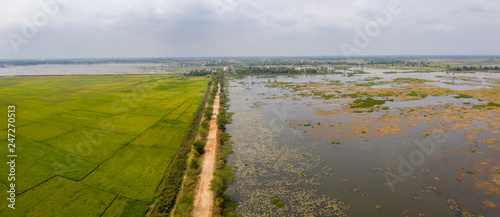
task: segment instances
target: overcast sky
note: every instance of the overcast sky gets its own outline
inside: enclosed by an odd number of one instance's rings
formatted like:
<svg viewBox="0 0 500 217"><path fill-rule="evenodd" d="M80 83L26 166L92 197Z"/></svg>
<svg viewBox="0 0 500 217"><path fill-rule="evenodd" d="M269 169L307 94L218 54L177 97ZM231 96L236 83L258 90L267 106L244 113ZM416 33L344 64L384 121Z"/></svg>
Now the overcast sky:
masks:
<svg viewBox="0 0 500 217"><path fill-rule="evenodd" d="M21 0L0 0L0 58L81 58L104 57L192 57L215 56L285 56L342 55L346 54L363 55L459 55L466 54L481 55L500 54L500 1L496 0L311 0L104 0ZM390 19L379 14L390 14Z"/></svg>

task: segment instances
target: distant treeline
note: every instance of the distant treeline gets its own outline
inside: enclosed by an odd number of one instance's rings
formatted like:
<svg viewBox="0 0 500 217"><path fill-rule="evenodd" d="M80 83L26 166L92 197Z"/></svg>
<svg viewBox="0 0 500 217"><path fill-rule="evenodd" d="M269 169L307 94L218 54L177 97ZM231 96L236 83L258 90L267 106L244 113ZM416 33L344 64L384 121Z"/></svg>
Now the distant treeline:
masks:
<svg viewBox="0 0 500 217"><path fill-rule="evenodd" d="M417 67L424 67L429 66L429 62L425 61L426 60L418 61L410 60L390 59L379 59L377 60L371 60L369 61L365 64L363 65L370 65L374 66L377 65L387 65L398 66Z"/></svg>
<svg viewBox="0 0 500 217"><path fill-rule="evenodd" d="M307 68L303 69L299 69L283 67L253 67L249 67L241 68L236 70L238 74L315 74L319 71L317 69Z"/></svg>
<svg viewBox="0 0 500 217"><path fill-rule="evenodd" d="M188 75L191 76L204 76L212 74L212 70L209 70L203 69L201 70L194 70L189 72Z"/></svg>
<svg viewBox="0 0 500 217"><path fill-rule="evenodd" d="M449 67L447 67L449 71L489 71L493 70L497 71L500 70L500 67L498 66L467 66L463 65L465 66L453 67L447 66Z"/></svg>
<svg viewBox="0 0 500 217"><path fill-rule="evenodd" d="M118 63L165 63L175 61L179 61L184 60L177 58L96 58L92 59L20 59L4 60L0 60L0 65L7 66L23 66L36 65L57 64L65 65L68 64L95 64Z"/></svg>

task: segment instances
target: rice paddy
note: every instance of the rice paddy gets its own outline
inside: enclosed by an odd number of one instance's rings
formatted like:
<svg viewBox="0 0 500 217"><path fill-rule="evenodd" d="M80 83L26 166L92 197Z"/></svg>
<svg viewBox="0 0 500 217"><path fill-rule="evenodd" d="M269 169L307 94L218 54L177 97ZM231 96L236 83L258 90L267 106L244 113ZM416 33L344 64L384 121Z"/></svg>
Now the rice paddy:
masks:
<svg viewBox="0 0 500 217"><path fill-rule="evenodd" d="M118 216L122 215L137 216L144 215L159 193L159 186L180 146L184 136L205 93L209 78L189 78L178 75L119 75L115 76L27 76L5 77L0 79L0 110L6 114L7 105L16 105L17 126L16 139L18 156L17 161L16 188L17 210L7 209L7 200L1 200L0 216ZM0 189L6 193L7 175L1 178ZM8 165L4 164L0 167L4 174L8 174ZM7 123L6 116L0 118L1 123ZM1 130L1 138L6 138L5 130ZM1 150L1 155L7 155L7 148Z"/></svg>

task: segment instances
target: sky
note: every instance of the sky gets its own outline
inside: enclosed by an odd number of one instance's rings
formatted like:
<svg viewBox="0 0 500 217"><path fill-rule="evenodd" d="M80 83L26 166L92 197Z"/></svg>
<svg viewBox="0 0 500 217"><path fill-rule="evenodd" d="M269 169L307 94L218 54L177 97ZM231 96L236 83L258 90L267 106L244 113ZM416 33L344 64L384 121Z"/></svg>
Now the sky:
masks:
<svg viewBox="0 0 500 217"><path fill-rule="evenodd" d="M500 55L500 1L496 0L290 0L90 0L83 1L71 0L0 0L0 59L37 58L95 58L118 57L201 57L234 56L343 56L371 55Z"/></svg>

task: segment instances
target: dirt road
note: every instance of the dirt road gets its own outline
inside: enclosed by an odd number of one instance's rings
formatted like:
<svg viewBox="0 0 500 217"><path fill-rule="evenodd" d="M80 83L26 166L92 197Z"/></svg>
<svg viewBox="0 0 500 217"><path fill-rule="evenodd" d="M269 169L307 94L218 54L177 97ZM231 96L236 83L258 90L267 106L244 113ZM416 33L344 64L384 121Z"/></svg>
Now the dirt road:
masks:
<svg viewBox="0 0 500 217"><path fill-rule="evenodd" d="M198 217L210 217L212 214L211 210L212 208L214 197L213 193L210 189L210 182L213 178L213 174L215 170L215 164L217 157L217 137L218 127L216 121L216 117L215 113L218 113L219 108L219 104L220 84L219 87L219 91L216 96L213 107L214 113L210 121L210 129L206 145L204 149L205 153L201 159L201 172L198 185L196 190L196 194L191 216Z"/></svg>

